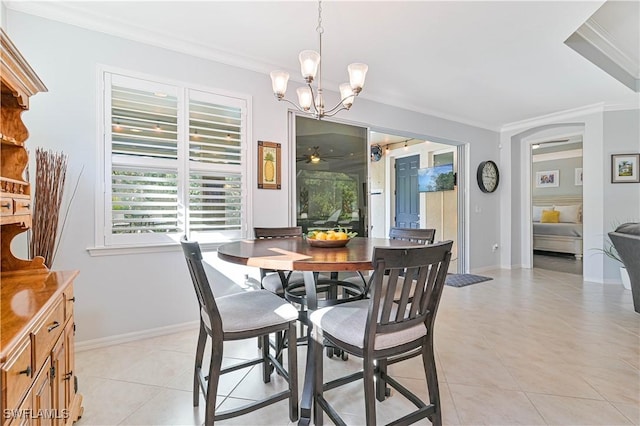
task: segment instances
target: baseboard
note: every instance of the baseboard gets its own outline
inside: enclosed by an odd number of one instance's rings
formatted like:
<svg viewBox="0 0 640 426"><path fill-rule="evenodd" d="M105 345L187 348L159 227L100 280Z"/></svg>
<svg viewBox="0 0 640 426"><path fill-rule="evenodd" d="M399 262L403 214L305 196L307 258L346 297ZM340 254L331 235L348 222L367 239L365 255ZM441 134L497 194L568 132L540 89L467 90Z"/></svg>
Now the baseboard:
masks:
<svg viewBox="0 0 640 426"><path fill-rule="evenodd" d="M100 348L149 338L156 337L189 330L197 330L199 325L199 321L193 321L184 323L167 326L144 330L101 338L78 342L75 343L75 350L78 352Z"/></svg>
<svg viewBox="0 0 640 426"><path fill-rule="evenodd" d="M506 269L504 268L503 268L499 265L494 265L492 266L488 266L479 268L475 268L470 271L471 274L476 274L483 273L489 271L493 271L501 269Z"/></svg>

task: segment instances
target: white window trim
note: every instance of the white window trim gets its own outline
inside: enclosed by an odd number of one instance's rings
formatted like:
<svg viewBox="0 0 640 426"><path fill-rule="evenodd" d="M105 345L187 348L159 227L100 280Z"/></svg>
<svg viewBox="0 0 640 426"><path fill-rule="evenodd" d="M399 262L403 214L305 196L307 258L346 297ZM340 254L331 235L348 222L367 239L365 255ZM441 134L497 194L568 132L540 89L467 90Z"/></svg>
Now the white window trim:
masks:
<svg viewBox="0 0 640 426"><path fill-rule="evenodd" d="M242 238L246 238L253 227L253 202L255 158L257 154L257 148L253 142L252 129L252 95L240 93L165 78L106 65L98 64L96 68L96 150L94 213L94 246L86 248L91 256L123 255L128 254L179 251L180 247L179 241L163 243L150 243L131 245L105 245L105 239L106 231L105 202L110 185L110 181L105 181L105 174L106 158L111 156L110 146L104 141L107 136L104 117L107 100L105 98L105 73L116 74L142 80L149 80L154 82L173 86L186 87L192 91L199 91L232 98L236 98L246 102L245 139L246 143L242 143L241 154L245 166L243 174L242 191L245 195L245 216L241 232ZM214 250L224 242L200 244L204 250ZM186 163L178 167L186 167Z"/></svg>

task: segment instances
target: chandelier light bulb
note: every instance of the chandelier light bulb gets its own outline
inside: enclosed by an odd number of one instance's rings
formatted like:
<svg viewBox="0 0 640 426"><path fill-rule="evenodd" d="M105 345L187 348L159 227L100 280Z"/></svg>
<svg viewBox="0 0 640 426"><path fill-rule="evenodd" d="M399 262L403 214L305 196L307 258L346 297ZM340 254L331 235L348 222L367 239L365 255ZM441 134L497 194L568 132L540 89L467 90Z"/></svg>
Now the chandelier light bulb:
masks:
<svg viewBox="0 0 640 426"><path fill-rule="evenodd" d="M354 92L357 94L361 91L364 85L366 74L368 70L368 66L366 64L358 63L353 63L348 66L348 70L350 81L351 86Z"/></svg>
<svg viewBox="0 0 640 426"><path fill-rule="evenodd" d="M283 98L285 94L287 89L287 85L289 78L289 73L282 71L274 71L270 73L272 84L273 91L278 98Z"/></svg>
<svg viewBox="0 0 640 426"><path fill-rule="evenodd" d="M298 102L300 106L304 111L308 111L311 107L313 100L311 89L306 86L302 86L304 87L300 87L296 90L298 97Z"/></svg>
<svg viewBox="0 0 640 426"><path fill-rule="evenodd" d="M299 55L299 59L301 67L301 72L304 79L309 83L313 81L317 73L320 60L320 54L315 51L311 50L303 50Z"/></svg>
<svg viewBox="0 0 640 426"><path fill-rule="evenodd" d="M350 83L344 83L339 85L341 99L343 104L345 108L349 109L352 105L354 101L354 95L353 90Z"/></svg>

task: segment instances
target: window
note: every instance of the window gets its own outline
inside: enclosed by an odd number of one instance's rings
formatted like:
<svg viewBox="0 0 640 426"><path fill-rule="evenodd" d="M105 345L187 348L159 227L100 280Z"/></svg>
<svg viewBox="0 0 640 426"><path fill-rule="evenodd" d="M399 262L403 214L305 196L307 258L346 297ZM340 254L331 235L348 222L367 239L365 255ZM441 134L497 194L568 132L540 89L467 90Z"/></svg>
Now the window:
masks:
<svg viewBox="0 0 640 426"><path fill-rule="evenodd" d="M161 244L175 242L183 235L202 242L221 242L242 237L247 227L246 221L248 200L246 150L249 99L145 79L134 78L117 73L104 72L104 123L105 187L103 203L104 218L102 238L105 246Z"/></svg>

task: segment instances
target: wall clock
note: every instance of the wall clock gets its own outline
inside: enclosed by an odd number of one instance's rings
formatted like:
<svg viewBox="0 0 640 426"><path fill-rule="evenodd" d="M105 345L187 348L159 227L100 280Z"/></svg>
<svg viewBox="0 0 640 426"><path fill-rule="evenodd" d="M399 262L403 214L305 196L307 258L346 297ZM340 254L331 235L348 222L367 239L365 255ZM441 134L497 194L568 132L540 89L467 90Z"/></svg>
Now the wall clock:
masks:
<svg viewBox="0 0 640 426"><path fill-rule="evenodd" d="M375 145L371 146L371 161L376 162L380 160L382 156L382 148L378 145Z"/></svg>
<svg viewBox="0 0 640 426"><path fill-rule="evenodd" d="M499 183L499 171L497 166L495 162L489 160L480 163L477 170L477 182L482 192L486 193L490 193L494 192L497 188Z"/></svg>

